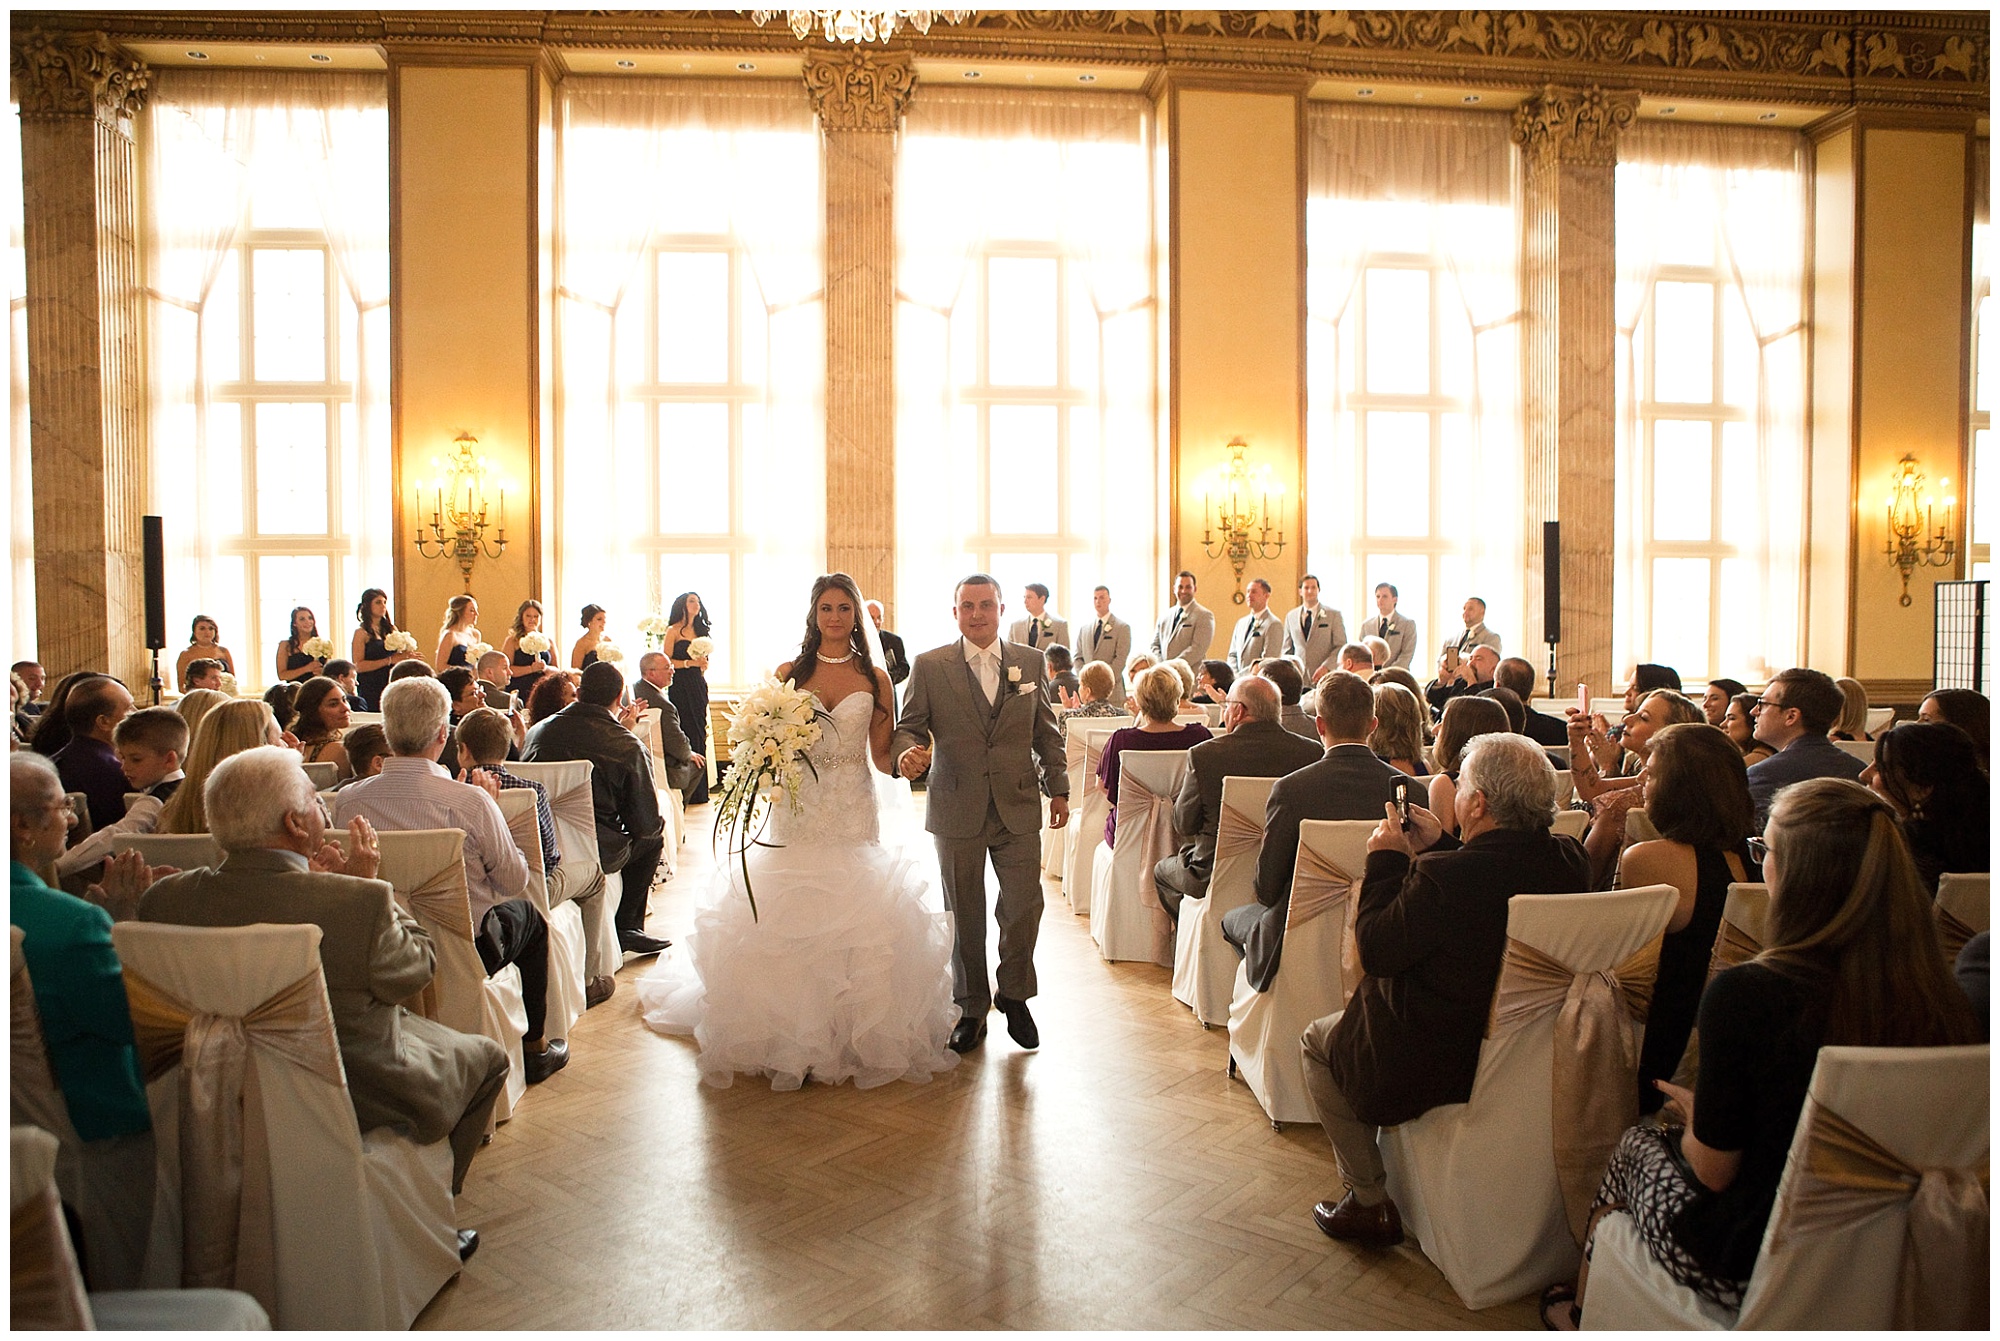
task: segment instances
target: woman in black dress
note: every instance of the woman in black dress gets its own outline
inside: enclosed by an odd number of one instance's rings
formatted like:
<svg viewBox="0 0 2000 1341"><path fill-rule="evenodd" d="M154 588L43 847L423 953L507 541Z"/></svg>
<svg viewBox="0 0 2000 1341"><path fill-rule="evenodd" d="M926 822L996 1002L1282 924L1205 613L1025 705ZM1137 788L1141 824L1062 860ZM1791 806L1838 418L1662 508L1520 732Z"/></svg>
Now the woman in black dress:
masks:
<svg viewBox="0 0 2000 1341"><path fill-rule="evenodd" d="M389 613L387 593L379 588L364 589L356 609L357 627L352 636L350 659L356 668L358 693L369 712L379 712L381 695L395 665L416 654L407 652L390 652L385 645L386 638L398 630Z"/></svg>
<svg viewBox="0 0 2000 1341"><path fill-rule="evenodd" d="M461 666L472 670L471 646L478 641L478 604L472 596L462 594L451 598L440 631L440 638L431 664L434 671L441 672L450 666Z"/></svg>
<svg viewBox="0 0 2000 1341"><path fill-rule="evenodd" d="M531 598L521 603L509 632L499 650L509 657L510 667L509 690L523 701L534 682L545 670L553 667L553 641L543 630L543 609L539 602ZM540 636L546 644L539 652L529 653L520 647L521 640L531 634Z"/></svg>
<svg viewBox="0 0 2000 1341"><path fill-rule="evenodd" d="M594 604L588 604L582 608L580 622L585 632L574 645L571 656L571 668L579 671L585 669L598 659L597 646L602 641L607 617L604 607Z"/></svg>
<svg viewBox="0 0 2000 1341"><path fill-rule="evenodd" d="M191 624L191 643L177 658L173 682L185 692L188 663L198 659L214 660L220 662L224 672L234 676L236 672L230 650L219 643L219 625L211 616L197 614Z"/></svg>
<svg viewBox="0 0 2000 1341"><path fill-rule="evenodd" d="M689 591L677 597L670 607L668 639L673 673L667 696L674 706L693 753L706 757L709 704L709 687L705 674L707 657L693 657L690 650L693 640L710 637L711 625L699 595ZM687 799L690 804L701 804L709 799L705 773Z"/></svg>
<svg viewBox="0 0 2000 1341"><path fill-rule="evenodd" d="M323 673L324 661L306 654L303 649L308 641L319 636L315 616L309 607L299 606L291 611L291 635L277 646L275 664L278 681L300 683Z"/></svg>

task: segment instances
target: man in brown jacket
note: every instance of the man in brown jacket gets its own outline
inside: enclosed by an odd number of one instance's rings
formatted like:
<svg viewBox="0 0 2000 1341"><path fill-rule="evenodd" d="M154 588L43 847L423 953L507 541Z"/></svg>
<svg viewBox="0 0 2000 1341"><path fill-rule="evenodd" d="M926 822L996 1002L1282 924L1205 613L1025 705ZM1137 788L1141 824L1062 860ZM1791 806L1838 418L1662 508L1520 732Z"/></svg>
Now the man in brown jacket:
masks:
<svg viewBox="0 0 2000 1341"><path fill-rule="evenodd" d="M1315 1021L1302 1037L1309 1094L1331 1144L1346 1194L1314 1206L1314 1222L1329 1236L1384 1248L1402 1241L1400 1214L1386 1191L1386 1173L1376 1142L1379 1129L1470 1098L1488 1012L1504 958L1509 899L1515 894L1561 894L1588 890L1588 862L1579 842L1552 834L1555 776L1541 748L1524 736L1498 734L1475 737L1465 753L1454 806L1462 840L1444 835L1435 816L1412 806L1412 831L1404 833L1392 810L1372 835L1354 931L1365 974L1344 1013Z"/></svg>

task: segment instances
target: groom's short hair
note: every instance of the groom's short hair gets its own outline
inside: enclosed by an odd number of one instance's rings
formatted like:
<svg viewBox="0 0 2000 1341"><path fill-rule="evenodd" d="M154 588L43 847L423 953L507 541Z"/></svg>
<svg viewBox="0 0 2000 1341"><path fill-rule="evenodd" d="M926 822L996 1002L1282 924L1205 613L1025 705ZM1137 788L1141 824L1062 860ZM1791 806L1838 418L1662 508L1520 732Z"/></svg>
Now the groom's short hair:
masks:
<svg viewBox="0 0 2000 1341"><path fill-rule="evenodd" d="M993 587L997 596L1001 587L996 578L986 573L976 572L961 579L954 589L954 602L958 599L959 593L966 585L987 585Z"/></svg>
<svg viewBox="0 0 2000 1341"><path fill-rule="evenodd" d="M608 708L620 702L624 688L622 676L615 663L599 661L584 669L577 691L578 700L585 703Z"/></svg>

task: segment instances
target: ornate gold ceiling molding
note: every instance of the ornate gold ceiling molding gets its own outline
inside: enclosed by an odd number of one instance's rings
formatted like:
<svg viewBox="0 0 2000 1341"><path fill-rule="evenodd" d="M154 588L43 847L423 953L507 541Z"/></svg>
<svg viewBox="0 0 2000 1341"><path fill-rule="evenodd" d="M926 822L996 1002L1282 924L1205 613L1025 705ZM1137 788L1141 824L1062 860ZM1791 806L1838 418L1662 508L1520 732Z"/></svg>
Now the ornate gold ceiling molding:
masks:
<svg viewBox="0 0 2000 1341"><path fill-rule="evenodd" d="M916 85L913 61L910 53L857 47L832 50L809 49L804 61L803 80L823 130L895 132Z"/></svg>
<svg viewBox="0 0 2000 1341"><path fill-rule="evenodd" d="M24 118L94 116L112 125L135 116L145 106L149 81L149 69L99 32L86 33L17 27L10 53L13 94Z"/></svg>
<svg viewBox="0 0 2000 1341"><path fill-rule="evenodd" d="M1618 137L1635 119L1640 95L1629 92L1609 92L1597 86L1580 88L1545 85L1539 93L1515 109L1512 134L1531 169L1564 164L1616 167Z"/></svg>

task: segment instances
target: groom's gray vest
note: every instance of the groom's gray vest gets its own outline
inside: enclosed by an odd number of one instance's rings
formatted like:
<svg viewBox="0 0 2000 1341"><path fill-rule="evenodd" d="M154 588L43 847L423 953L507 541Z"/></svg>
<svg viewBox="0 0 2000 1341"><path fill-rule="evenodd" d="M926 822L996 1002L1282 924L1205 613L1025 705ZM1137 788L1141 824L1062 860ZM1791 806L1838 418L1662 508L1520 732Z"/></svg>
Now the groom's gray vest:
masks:
<svg viewBox="0 0 2000 1341"><path fill-rule="evenodd" d="M964 655L963 639L917 656L904 689L904 706L890 752L894 758L913 746L929 745L934 754L927 782L927 830L945 838L975 838L984 828L990 804L1011 833L1032 832L1042 826L1040 795L1068 795L1063 741L1046 693L1046 660L1038 650L998 640L1001 662L997 703L988 704Z"/></svg>

